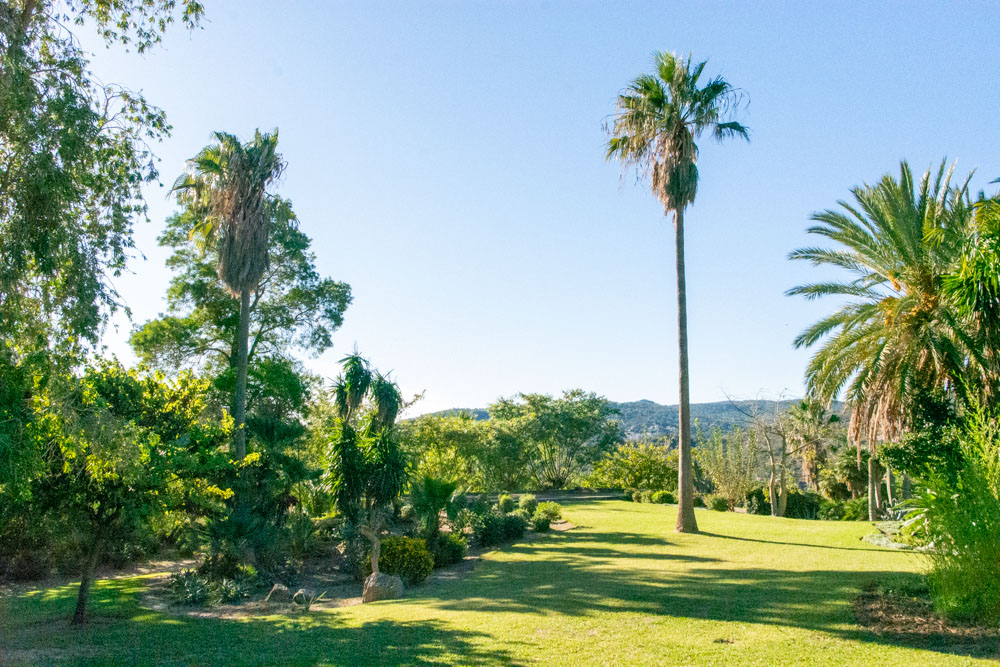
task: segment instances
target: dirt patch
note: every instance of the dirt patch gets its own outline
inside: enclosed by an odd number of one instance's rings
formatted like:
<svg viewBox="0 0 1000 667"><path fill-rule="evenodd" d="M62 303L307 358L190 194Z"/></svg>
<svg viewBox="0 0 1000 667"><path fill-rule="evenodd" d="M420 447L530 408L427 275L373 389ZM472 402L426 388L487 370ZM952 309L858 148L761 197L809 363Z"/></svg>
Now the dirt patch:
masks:
<svg viewBox="0 0 1000 667"><path fill-rule="evenodd" d="M881 637L907 646L977 657L1000 658L1000 629L983 627L952 625L935 613L929 599L868 591L859 596L854 603L854 614L859 625Z"/></svg>

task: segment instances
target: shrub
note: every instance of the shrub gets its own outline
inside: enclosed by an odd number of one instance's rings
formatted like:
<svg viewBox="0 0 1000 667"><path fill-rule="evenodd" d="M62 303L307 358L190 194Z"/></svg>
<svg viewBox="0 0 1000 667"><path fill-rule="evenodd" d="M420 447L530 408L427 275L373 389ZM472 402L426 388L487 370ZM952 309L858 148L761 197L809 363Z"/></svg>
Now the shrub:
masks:
<svg viewBox="0 0 1000 667"><path fill-rule="evenodd" d="M499 496L497 505L502 513L506 514L512 512L515 507L515 503L513 499L510 495L505 494Z"/></svg>
<svg viewBox="0 0 1000 667"><path fill-rule="evenodd" d="M696 494L693 499L693 506L698 507L705 508L706 506L705 501L701 495Z"/></svg>
<svg viewBox="0 0 1000 667"><path fill-rule="evenodd" d="M207 577L193 570L189 569L170 576L170 590L173 600L178 604L200 606L211 604L217 601L216 591Z"/></svg>
<svg viewBox="0 0 1000 667"><path fill-rule="evenodd" d="M551 520L549 521L557 521L562 518L561 509L561 505L555 502L547 501L539 504L536 510L535 514L545 516Z"/></svg>
<svg viewBox="0 0 1000 667"><path fill-rule="evenodd" d="M969 415L961 428L957 428L963 462L962 469L953 475L946 469L928 472L925 482L926 490L910 502L909 522L920 526L928 542L931 567L928 581L936 610L952 620L972 622L995 628L1000 622L1000 522L1000 426L979 407Z"/></svg>
<svg viewBox="0 0 1000 667"><path fill-rule="evenodd" d="M720 495L711 495L707 497L707 504L709 508L715 511L725 512L730 510L728 499Z"/></svg>
<svg viewBox="0 0 1000 667"><path fill-rule="evenodd" d="M538 505L538 502L535 496L531 494L524 494L519 497L518 504L519 508L525 511L530 516L534 515Z"/></svg>
<svg viewBox="0 0 1000 667"><path fill-rule="evenodd" d="M649 490L643 490L641 493L641 502L646 503L652 503L652 496L653 492Z"/></svg>
<svg viewBox="0 0 1000 667"><path fill-rule="evenodd" d="M433 570L435 560L423 539L407 537L387 537L381 541L381 548L379 562L380 571L401 577L409 585L417 585L423 582ZM369 555L366 572L371 572L371 564Z"/></svg>
<svg viewBox="0 0 1000 667"><path fill-rule="evenodd" d="M550 519L546 516L536 513L531 520L531 526L533 531L538 532L547 532L550 528Z"/></svg>
<svg viewBox="0 0 1000 667"><path fill-rule="evenodd" d="M452 532L463 536L467 531L476 532L476 526L482 523L481 516L469 509L461 509L451 521Z"/></svg>
<svg viewBox="0 0 1000 667"><path fill-rule="evenodd" d="M434 560L434 567L438 568L445 567L463 560L467 552L467 541L462 535L453 532L449 533L442 533L437 540L433 550Z"/></svg>
<svg viewBox="0 0 1000 667"><path fill-rule="evenodd" d="M850 521L865 521L869 519L868 500L866 496L861 497L847 501L843 505L844 508L841 520Z"/></svg>
<svg viewBox="0 0 1000 667"><path fill-rule="evenodd" d="M766 515L771 515L771 506L764 488L762 487L757 487L745 495L744 506L747 510L747 514Z"/></svg>
<svg viewBox="0 0 1000 667"><path fill-rule="evenodd" d="M642 491L634 490L631 495L632 502L641 503L642 501Z"/></svg>
<svg viewBox="0 0 1000 667"><path fill-rule="evenodd" d="M528 521L517 513L513 513L502 516L501 533L502 541L512 541L523 537L528 525Z"/></svg>
<svg viewBox="0 0 1000 667"><path fill-rule="evenodd" d="M818 515L821 499L819 495L811 492L799 492L790 488L787 499L784 516L788 518L811 519L816 519Z"/></svg>
<svg viewBox="0 0 1000 667"><path fill-rule="evenodd" d="M623 499L627 501L633 501L634 499L633 497L637 490L632 488L628 488L623 491Z"/></svg>
<svg viewBox="0 0 1000 667"><path fill-rule="evenodd" d="M838 521L843 519L845 502L824 500L820 502L818 517L822 520L833 521Z"/></svg>
<svg viewBox="0 0 1000 667"><path fill-rule="evenodd" d="M677 452L661 444L650 442L627 442L619 445L594 464L593 472L585 482L592 488L623 489L647 488L671 490L675 488L678 476L677 467Z"/></svg>
<svg viewBox="0 0 1000 667"><path fill-rule="evenodd" d="M496 511L491 511L482 515L474 527L476 541L482 546L492 546L503 542L503 515Z"/></svg>
<svg viewBox="0 0 1000 667"><path fill-rule="evenodd" d="M672 504L676 502L674 494L668 491L655 491L651 497L651 502L658 504Z"/></svg>
<svg viewBox="0 0 1000 667"><path fill-rule="evenodd" d="M251 588L244 579L223 579L218 583L217 588L219 600L223 603L230 603L237 602L250 596Z"/></svg>

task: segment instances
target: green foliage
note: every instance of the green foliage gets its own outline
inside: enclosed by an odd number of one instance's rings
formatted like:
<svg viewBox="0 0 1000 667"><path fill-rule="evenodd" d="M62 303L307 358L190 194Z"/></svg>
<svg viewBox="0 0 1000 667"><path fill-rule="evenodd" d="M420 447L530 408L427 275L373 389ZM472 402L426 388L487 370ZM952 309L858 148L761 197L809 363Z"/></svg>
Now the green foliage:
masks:
<svg viewBox="0 0 1000 667"><path fill-rule="evenodd" d="M640 502L647 503L652 503L652 496L653 492L650 490L642 490L640 493Z"/></svg>
<svg viewBox="0 0 1000 667"><path fill-rule="evenodd" d="M633 502L637 503L641 503L643 500L643 491L635 489L637 490L632 490L630 494L630 498Z"/></svg>
<svg viewBox="0 0 1000 667"><path fill-rule="evenodd" d="M726 511L731 511L730 503L729 499L721 495L713 495L706 496L706 504L710 509L723 512Z"/></svg>
<svg viewBox="0 0 1000 667"><path fill-rule="evenodd" d="M440 531L440 514L447 509L456 490L457 483L425 476L412 486L411 492L413 507L417 515L423 521L423 531L425 538L432 542L436 539Z"/></svg>
<svg viewBox="0 0 1000 667"><path fill-rule="evenodd" d="M653 489L675 490L677 485L677 453L664 445L647 442L626 442L618 445L595 463L593 471L587 481L592 488Z"/></svg>
<svg viewBox="0 0 1000 667"><path fill-rule="evenodd" d="M434 567L439 568L446 567L455 563L461 562L466 556L468 543L463 535L453 532L441 533L432 545L432 549L434 557Z"/></svg>
<svg viewBox="0 0 1000 667"><path fill-rule="evenodd" d="M489 406L490 421L500 425L503 440L514 438L522 449L524 463L534 484L541 488L562 489L570 480L599 458L610 447L623 439L620 423L612 419L614 412L606 398L577 389L564 392L560 398L539 394L519 394L516 398L502 399ZM513 461L505 461L499 464L509 468Z"/></svg>
<svg viewBox="0 0 1000 667"><path fill-rule="evenodd" d="M818 518L821 500L821 497L817 494L809 492L801 492L794 489L789 489L786 504L784 516L788 518L809 519L814 519Z"/></svg>
<svg viewBox="0 0 1000 667"><path fill-rule="evenodd" d="M123 306L111 280L122 273L133 250L133 225L147 217L142 188L158 178L150 145L170 134L164 113L147 102L142 95L117 85L105 85L91 70L88 54L71 31L75 25L89 24L108 42L131 44L141 51L160 41L167 24L179 17L189 28L197 24L203 11L199 2L148 2L141 0L83 0L71 3L42 0L0 4L0 185L0 341L16 341L45 356L56 350L76 353L83 343L96 343L109 314Z"/></svg>
<svg viewBox="0 0 1000 667"><path fill-rule="evenodd" d="M818 512L818 518L825 520L844 521L867 521L869 517L868 505L868 501L867 497L860 497L855 499L843 501L831 501L821 500Z"/></svg>
<svg viewBox="0 0 1000 667"><path fill-rule="evenodd" d="M949 618L994 627L1000 622L1000 427L994 417L978 407L967 416L963 425L960 446L964 461L956 477L951 479L946 470L929 472L925 479L926 491L909 502L908 522L914 529L911 534L926 539L931 566L929 581L936 610Z"/></svg>
<svg viewBox="0 0 1000 667"><path fill-rule="evenodd" d="M719 429L714 429L708 438L700 437L700 443L696 451L696 456L703 470L707 473L717 494L727 500L729 510L735 508L755 485L759 466L759 450L755 430L748 431L737 427L725 434ZM715 500L714 496L710 505L715 510Z"/></svg>
<svg viewBox="0 0 1000 667"><path fill-rule="evenodd" d="M654 491L651 496L651 502L658 504L674 504L676 501L674 494L669 491Z"/></svg>
<svg viewBox="0 0 1000 667"><path fill-rule="evenodd" d="M474 527L476 541L483 547L493 546L523 537L528 523L526 519L517 513L504 514L497 510L492 510L481 516L479 520Z"/></svg>
<svg viewBox="0 0 1000 667"><path fill-rule="evenodd" d="M548 516L535 513L530 520L531 529L536 532L547 532L550 528L551 521Z"/></svg>
<svg viewBox="0 0 1000 667"><path fill-rule="evenodd" d="M899 442L882 445L878 453L878 460L883 466L921 478L934 474L943 474L954 480L963 464L961 442L962 434L953 400L941 391L923 390L911 399L908 417L908 431Z"/></svg>
<svg viewBox="0 0 1000 667"><path fill-rule="evenodd" d="M215 594L208 580L193 570L188 569L170 576L170 591L174 602L178 604L197 606L205 606L215 601Z"/></svg>
<svg viewBox="0 0 1000 667"><path fill-rule="evenodd" d="M698 494L693 498L693 506L698 507L705 508L706 506L705 501L702 495Z"/></svg>
<svg viewBox="0 0 1000 667"><path fill-rule="evenodd" d="M381 553L379 559L379 568L382 572L400 577L409 585L419 585L430 575L434 568L435 560L424 539L405 537L388 537L381 540ZM365 570L371 571L370 561Z"/></svg>
<svg viewBox="0 0 1000 667"><path fill-rule="evenodd" d="M558 503L550 501L539 503L535 515L545 516L552 521L559 521L562 517L562 508Z"/></svg>
<svg viewBox="0 0 1000 667"><path fill-rule="evenodd" d="M515 507L515 503L512 497L506 494L501 494L498 498L497 506L501 512L506 514L512 512Z"/></svg>
<svg viewBox="0 0 1000 667"><path fill-rule="evenodd" d="M749 514L764 515L771 515L771 505L768 499L768 495L763 487L757 486L748 492L744 497L743 504Z"/></svg>
<svg viewBox="0 0 1000 667"><path fill-rule="evenodd" d="M518 499L518 507L529 515L534 515L535 512L538 506L538 502L535 496L531 494L521 494Z"/></svg>

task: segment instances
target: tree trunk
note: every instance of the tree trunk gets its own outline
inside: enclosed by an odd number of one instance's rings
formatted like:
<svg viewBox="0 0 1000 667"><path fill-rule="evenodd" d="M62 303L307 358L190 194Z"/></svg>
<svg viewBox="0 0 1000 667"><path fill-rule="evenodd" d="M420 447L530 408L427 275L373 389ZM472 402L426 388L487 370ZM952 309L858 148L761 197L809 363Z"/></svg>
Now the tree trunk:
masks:
<svg viewBox="0 0 1000 667"><path fill-rule="evenodd" d="M787 481L786 468L783 462L779 478L779 491L777 516L782 517L786 514L788 492L787 489Z"/></svg>
<svg viewBox="0 0 1000 667"><path fill-rule="evenodd" d="M877 464L873 454L869 457L868 464L868 495L869 517L870 521L875 521L878 517L878 489L879 481L877 473Z"/></svg>
<svg viewBox="0 0 1000 667"><path fill-rule="evenodd" d="M679 378L679 415L678 512L676 528L677 532L693 533L698 531L693 502L694 496L689 394L689 379L685 268L684 251L684 208L680 207L674 210L678 316Z"/></svg>
<svg viewBox="0 0 1000 667"><path fill-rule="evenodd" d="M78 593L77 601L72 621L74 625L86 624L87 620L87 606L90 589L102 545L102 541L99 539L94 542L93 548L84 565L84 569L82 573Z"/></svg>
<svg viewBox="0 0 1000 667"><path fill-rule="evenodd" d="M238 342L237 380L234 397L233 408L234 428L233 447L236 458L240 460L246 457L246 435L245 430L246 408L246 393L248 369L248 348L250 309L250 292L247 288L240 293L240 310Z"/></svg>
<svg viewBox="0 0 1000 667"><path fill-rule="evenodd" d="M897 500L893 473L891 469L887 468L886 471L886 499L887 507L891 507L896 504Z"/></svg>
<svg viewBox="0 0 1000 667"><path fill-rule="evenodd" d="M770 512L771 516L779 516L778 511L778 483L774 466L772 465L769 478L769 485L768 483L770 506Z"/></svg>
<svg viewBox="0 0 1000 667"><path fill-rule="evenodd" d="M902 480L902 498L907 501L911 496L911 481L908 473L904 473Z"/></svg>

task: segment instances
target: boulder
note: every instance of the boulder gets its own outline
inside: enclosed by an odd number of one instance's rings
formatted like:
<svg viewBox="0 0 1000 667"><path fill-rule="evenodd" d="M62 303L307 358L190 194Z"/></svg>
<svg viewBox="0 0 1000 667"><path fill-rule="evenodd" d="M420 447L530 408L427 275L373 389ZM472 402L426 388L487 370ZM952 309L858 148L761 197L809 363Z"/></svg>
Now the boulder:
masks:
<svg viewBox="0 0 1000 667"><path fill-rule="evenodd" d="M380 572L371 574L365 581L363 591L362 602L372 602L380 600L393 599L401 597L403 593L403 583L400 577Z"/></svg>
<svg viewBox="0 0 1000 667"><path fill-rule="evenodd" d="M286 603L291 601L292 597L288 587L279 583L275 583L265 599L266 601L278 603Z"/></svg>

